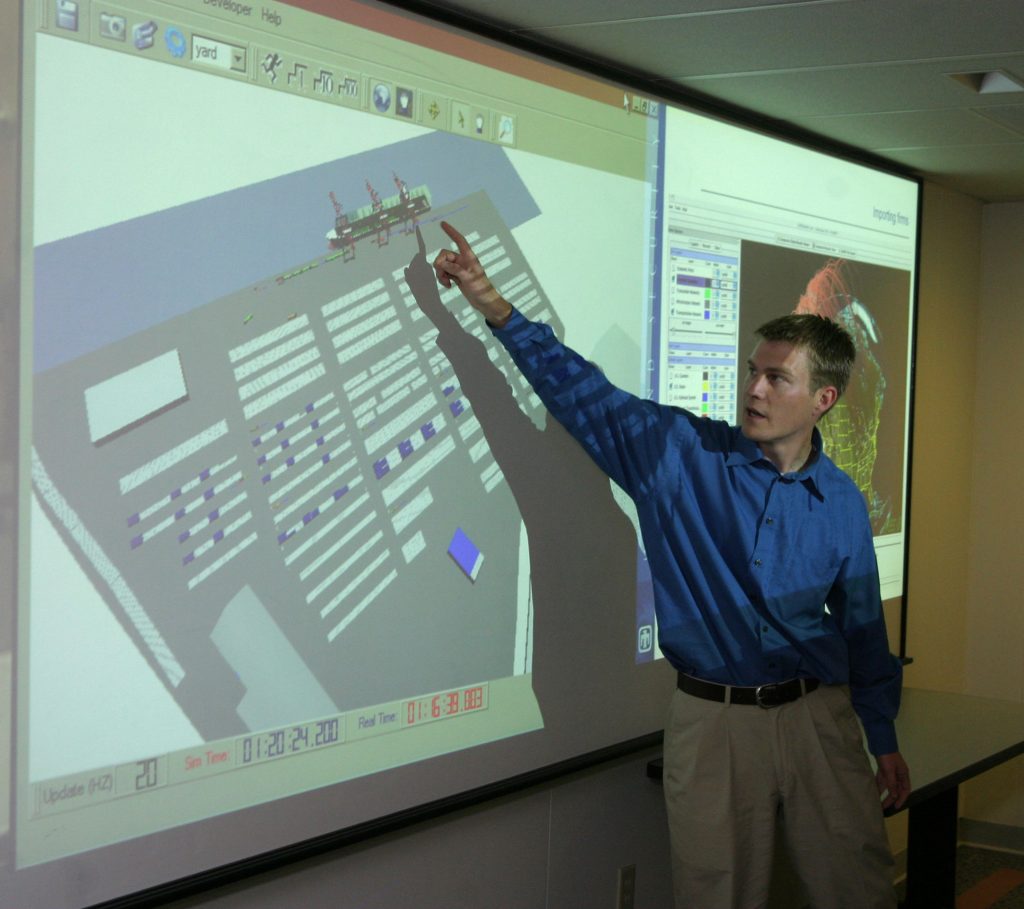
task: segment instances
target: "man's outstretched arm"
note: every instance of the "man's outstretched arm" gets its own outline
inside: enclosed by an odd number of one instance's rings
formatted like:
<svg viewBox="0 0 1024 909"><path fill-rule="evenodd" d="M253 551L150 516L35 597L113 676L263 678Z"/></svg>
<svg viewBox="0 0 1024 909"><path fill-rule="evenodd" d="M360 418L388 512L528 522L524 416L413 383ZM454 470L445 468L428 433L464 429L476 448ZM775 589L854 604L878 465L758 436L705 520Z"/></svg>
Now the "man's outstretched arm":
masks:
<svg viewBox="0 0 1024 909"><path fill-rule="evenodd" d="M458 249L442 249L432 264L438 282L446 288L456 285L470 305L485 317L517 367L556 420L580 443L602 471L632 496L648 481L665 446L664 433L668 422L662 420L660 407L614 386L600 369L557 339L550 326L525 319L494 287L465 237L451 225L441 221L442 228Z"/></svg>

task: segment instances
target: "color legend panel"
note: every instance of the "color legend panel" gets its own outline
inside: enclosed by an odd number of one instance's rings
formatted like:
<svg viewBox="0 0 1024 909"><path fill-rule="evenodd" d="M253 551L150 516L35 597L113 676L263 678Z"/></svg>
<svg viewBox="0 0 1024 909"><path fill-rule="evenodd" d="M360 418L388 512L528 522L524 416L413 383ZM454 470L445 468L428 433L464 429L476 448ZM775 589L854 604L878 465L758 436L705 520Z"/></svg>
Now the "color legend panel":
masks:
<svg viewBox="0 0 1024 909"><path fill-rule="evenodd" d="M672 239L669 258L670 279L668 291L667 348L663 353L665 360L665 401L704 416L732 421L736 413L737 348L740 247L737 241L710 237L686 236Z"/></svg>

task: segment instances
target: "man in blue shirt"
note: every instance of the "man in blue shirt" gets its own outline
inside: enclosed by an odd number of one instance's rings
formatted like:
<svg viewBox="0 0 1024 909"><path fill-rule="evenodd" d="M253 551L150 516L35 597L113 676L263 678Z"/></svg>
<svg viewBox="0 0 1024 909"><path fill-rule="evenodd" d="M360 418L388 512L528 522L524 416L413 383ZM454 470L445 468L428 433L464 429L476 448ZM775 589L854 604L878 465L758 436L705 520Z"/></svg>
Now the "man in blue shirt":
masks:
<svg viewBox="0 0 1024 909"><path fill-rule="evenodd" d="M523 318L494 288L463 235L442 221L457 250L441 250L433 264L438 279L446 288L454 283L486 320L551 413L636 504L654 586L661 649L679 674L665 737L665 780L677 905L682 909L749 909L767 902L775 828L781 827L794 865L816 909L878 909L895 906L882 807L902 807L910 791L909 771L899 752L893 724L899 703L902 670L888 648L867 506L855 484L824 455L816 425L845 389L856 353L843 328L818 316L790 315L759 328L760 340L749 360L739 427L634 397L610 384L600 370L559 342L547 326ZM874 780L864 751L858 717L879 767Z"/></svg>

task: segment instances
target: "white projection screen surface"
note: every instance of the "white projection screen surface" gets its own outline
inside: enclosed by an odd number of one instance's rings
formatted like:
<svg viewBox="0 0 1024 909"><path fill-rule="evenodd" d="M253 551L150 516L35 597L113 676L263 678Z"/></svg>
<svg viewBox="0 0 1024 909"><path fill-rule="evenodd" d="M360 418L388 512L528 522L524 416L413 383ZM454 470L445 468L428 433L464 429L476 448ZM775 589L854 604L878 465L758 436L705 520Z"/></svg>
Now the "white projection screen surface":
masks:
<svg viewBox="0 0 1024 909"><path fill-rule="evenodd" d="M738 381L758 323L799 306L844 320L859 344L857 387L824 433L830 449L863 489L872 515L887 607L902 597L918 192L914 180L726 124L614 83L370 2L283 3L31 0L0 41L20 67L20 129L4 131L0 199L16 219L13 259L3 258L3 396L0 674L9 729L0 817L0 905L46 909L140 902L157 887L312 840L358 831L658 735L674 676L659 654L650 584L631 506L550 418L480 319L428 269L447 219L470 238L498 288L526 315L546 322L623 388L714 417L735 419Z"/></svg>

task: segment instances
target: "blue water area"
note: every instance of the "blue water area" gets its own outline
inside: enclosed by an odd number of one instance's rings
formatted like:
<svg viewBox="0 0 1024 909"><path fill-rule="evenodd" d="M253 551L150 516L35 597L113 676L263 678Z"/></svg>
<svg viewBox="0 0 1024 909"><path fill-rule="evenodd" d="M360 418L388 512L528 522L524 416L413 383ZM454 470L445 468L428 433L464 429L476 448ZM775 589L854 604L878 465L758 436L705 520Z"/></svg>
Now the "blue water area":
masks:
<svg viewBox="0 0 1024 909"><path fill-rule="evenodd" d="M349 214L370 203L367 180L384 199L396 194L395 173L411 188L427 185L435 209L473 192L485 190L511 229L541 213L501 147L439 132L309 168L37 247L35 253L34 371L43 372L311 260L326 252L325 233L334 226L334 211L328 192L333 192Z"/></svg>

